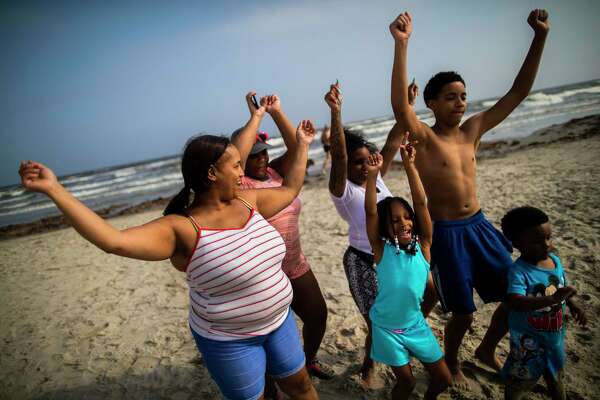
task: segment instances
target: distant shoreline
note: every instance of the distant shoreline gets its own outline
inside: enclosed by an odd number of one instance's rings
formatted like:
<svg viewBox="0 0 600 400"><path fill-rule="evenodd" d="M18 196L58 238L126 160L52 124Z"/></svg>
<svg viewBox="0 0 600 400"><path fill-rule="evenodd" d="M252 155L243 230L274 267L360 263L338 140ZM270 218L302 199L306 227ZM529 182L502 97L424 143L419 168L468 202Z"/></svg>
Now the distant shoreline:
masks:
<svg viewBox="0 0 600 400"><path fill-rule="evenodd" d="M477 155L478 159L502 157L508 153L536 146L540 146L558 142L565 142L585 139L591 136L600 134L600 113L586 117L572 119L565 123L550 126L542 129L525 138L517 140L501 140L481 143ZM29 223L7 225L0 228L0 240L4 240L66 228L70 226L63 215L43 218ZM94 211L104 218L110 218L161 209L167 206L170 199L161 197L156 199L148 200L132 206L113 205ZM309 186L314 184L322 178L318 176L309 176L304 185ZM400 163L395 163L396 167L401 168Z"/></svg>

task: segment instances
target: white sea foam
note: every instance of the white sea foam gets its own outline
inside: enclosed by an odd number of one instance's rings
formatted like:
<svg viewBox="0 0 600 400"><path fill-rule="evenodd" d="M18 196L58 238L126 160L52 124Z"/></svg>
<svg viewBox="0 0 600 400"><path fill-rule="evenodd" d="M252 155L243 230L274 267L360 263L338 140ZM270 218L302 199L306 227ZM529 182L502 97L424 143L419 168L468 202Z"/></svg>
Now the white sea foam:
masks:
<svg viewBox="0 0 600 400"><path fill-rule="evenodd" d="M53 203L49 201L48 202L42 203L36 205L18 209L11 210L7 212L0 212L0 216L8 216L18 214L27 213L31 212L38 211L55 207L54 203Z"/></svg>
<svg viewBox="0 0 600 400"><path fill-rule="evenodd" d="M181 161L180 157L178 156L172 158L140 165L138 168L145 169L145 170L152 169L160 168L169 165L179 165Z"/></svg>
<svg viewBox="0 0 600 400"><path fill-rule="evenodd" d="M61 184L66 185L70 184L74 182L81 182L88 181L92 179L95 179L99 176L96 174L91 174L89 175L71 176L60 179Z"/></svg>
<svg viewBox="0 0 600 400"><path fill-rule="evenodd" d="M564 101L563 96L556 94L544 94L543 92L539 92L529 96L523 101L523 105L529 107L535 107L546 106L561 103Z"/></svg>
<svg viewBox="0 0 600 400"><path fill-rule="evenodd" d="M138 188L141 190L146 190L149 192L156 187L156 183L161 185L159 186L170 185L176 182L182 181L181 173L172 173L170 174L163 174L140 180L128 180L126 185L116 188L112 185L104 185L94 189L89 188L82 190L76 190L72 191L73 195L81 199L86 199L92 196L108 192L113 194L118 193L129 193L130 188Z"/></svg>
<svg viewBox="0 0 600 400"><path fill-rule="evenodd" d="M136 173L137 171L135 167L128 167L130 168L126 168L113 171L113 175L118 178L130 176Z"/></svg>
<svg viewBox="0 0 600 400"><path fill-rule="evenodd" d="M543 92L537 92L530 95L527 98L524 102L524 105L531 107L549 105L558 104L564 102L569 97L579 94L596 94L600 93L600 84L588 87L568 90L552 94L547 94ZM499 98L483 101L482 104L486 109L496 104Z"/></svg>

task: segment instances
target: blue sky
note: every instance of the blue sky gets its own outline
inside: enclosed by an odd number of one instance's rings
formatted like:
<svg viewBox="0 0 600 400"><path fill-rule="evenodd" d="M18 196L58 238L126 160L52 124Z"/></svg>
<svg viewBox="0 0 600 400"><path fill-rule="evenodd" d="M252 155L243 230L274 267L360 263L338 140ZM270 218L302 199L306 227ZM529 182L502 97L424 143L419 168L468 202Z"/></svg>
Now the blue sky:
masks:
<svg viewBox="0 0 600 400"><path fill-rule="evenodd" d="M414 16L414 31L409 50L409 69L422 87L436 71L454 69L463 74L471 100L499 96L510 87L534 35L525 20L530 9L543 6L550 11L551 31L534 89L600 78L600 23L600 2L596 1L374 1L345 1L144 2L88 1L4 2L0 3L0 108L0 186L16 183L19 159L35 159L48 165L61 175L179 153L188 136L202 132L227 134L245 123L248 116L243 94L254 88L259 94L279 93L284 108L294 122L308 117L320 125L328 120L328 110L322 98L329 83L339 79L345 96L344 120L350 121L391 114L389 87L393 42L387 26L396 15L407 8ZM266 118L263 128L273 132L273 124ZM416 108L425 107L420 100Z"/></svg>

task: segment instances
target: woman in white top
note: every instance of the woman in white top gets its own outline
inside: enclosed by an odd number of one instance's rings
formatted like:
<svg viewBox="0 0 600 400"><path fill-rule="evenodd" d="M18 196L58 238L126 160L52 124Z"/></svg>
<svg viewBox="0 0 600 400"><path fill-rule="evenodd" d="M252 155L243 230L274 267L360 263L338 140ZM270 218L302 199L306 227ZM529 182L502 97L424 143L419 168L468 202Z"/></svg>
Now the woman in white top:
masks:
<svg viewBox="0 0 600 400"><path fill-rule="evenodd" d="M351 294L368 327L368 333L365 339L365 353L361 370L361 377L368 385L371 381L374 363L370 357L371 339L371 322L369 316L369 310L375 299L377 292L377 283L372 250L367 236L365 212L364 207L368 157L377 150L375 145L366 141L362 136L343 128L341 113L342 99L339 83L335 82L325 96L325 100L331 111L331 134L330 138L332 163L329 181L329 189L332 200L339 214L349 224L349 246L344 255L343 263ZM397 123L390 132L381 153L383 157L383 164L376 182L377 194L377 202L392 195L381 177L387 172L404 136L404 130ZM424 308L427 315L436 302L435 289L431 280L428 285ZM414 100L417 85L411 84L408 89Z"/></svg>

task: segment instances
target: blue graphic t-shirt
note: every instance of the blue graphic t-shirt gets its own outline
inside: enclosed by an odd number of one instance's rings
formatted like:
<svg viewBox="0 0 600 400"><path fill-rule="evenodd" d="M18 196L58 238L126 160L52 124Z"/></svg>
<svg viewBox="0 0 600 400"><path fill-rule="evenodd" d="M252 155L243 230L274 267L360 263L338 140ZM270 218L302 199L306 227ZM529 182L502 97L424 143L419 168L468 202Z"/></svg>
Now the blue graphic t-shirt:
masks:
<svg viewBox="0 0 600 400"><path fill-rule="evenodd" d="M528 380L532 379L537 380L547 368L555 376L563 367L565 361L563 316L565 312L565 301L563 303L533 311L510 311L508 320L510 333L510 353L503 370L504 375L519 379ZM526 262L519 258L513 265L509 271L508 278L508 294L516 294L526 296L552 296L557 289L567 285L562 264L556 255L549 254L555 265L554 269L543 268Z"/></svg>

